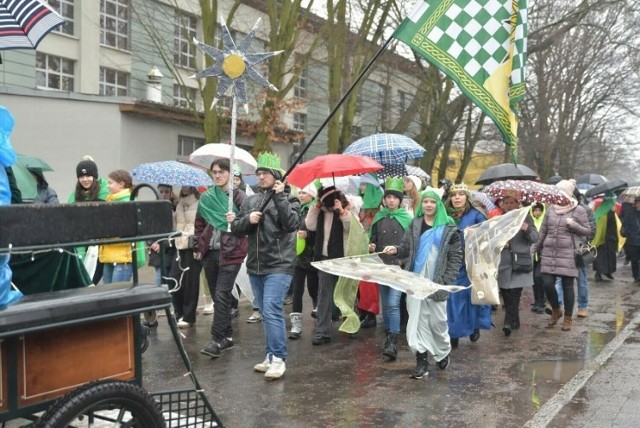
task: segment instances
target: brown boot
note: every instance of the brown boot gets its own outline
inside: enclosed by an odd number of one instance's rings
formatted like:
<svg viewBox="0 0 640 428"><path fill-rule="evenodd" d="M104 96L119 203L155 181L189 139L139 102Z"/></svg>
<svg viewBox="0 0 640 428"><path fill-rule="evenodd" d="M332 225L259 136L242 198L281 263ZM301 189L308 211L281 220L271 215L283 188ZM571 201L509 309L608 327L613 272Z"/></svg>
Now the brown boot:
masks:
<svg viewBox="0 0 640 428"><path fill-rule="evenodd" d="M548 321L547 327L553 327L563 315L563 311L558 307L559 308L553 308L551 316Z"/></svg>
<svg viewBox="0 0 640 428"><path fill-rule="evenodd" d="M561 328L562 331L569 331L571 330L572 322L572 317L567 315L565 315L563 320L563 324Z"/></svg>

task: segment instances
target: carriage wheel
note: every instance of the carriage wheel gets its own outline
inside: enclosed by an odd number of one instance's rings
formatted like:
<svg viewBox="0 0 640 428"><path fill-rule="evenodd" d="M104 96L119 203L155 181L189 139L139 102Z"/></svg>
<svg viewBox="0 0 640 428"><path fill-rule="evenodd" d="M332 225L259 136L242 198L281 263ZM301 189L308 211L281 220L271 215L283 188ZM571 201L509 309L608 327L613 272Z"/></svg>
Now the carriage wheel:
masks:
<svg viewBox="0 0 640 428"><path fill-rule="evenodd" d="M87 418L91 427L93 421L99 422L99 426L150 428L162 427L166 426L159 403L155 401L153 397L140 386L130 383L119 381L100 381L85 385L74 390L60 399L44 413L37 423L36 427L66 427L70 425L77 426L78 422Z"/></svg>

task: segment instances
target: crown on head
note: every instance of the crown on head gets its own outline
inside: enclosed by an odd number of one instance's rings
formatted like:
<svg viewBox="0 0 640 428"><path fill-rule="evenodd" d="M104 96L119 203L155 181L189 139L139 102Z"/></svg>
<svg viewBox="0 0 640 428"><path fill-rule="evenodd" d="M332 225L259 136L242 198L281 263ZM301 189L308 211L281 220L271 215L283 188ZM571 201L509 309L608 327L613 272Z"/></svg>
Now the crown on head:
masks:
<svg viewBox="0 0 640 428"><path fill-rule="evenodd" d="M462 183L452 184L449 190L450 195L451 194L457 192L462 192L469 193L469 190L466 184L464 183Z"/></svg>
<svg viewBox="0 0 640 428"><path fill-rule="evenodd" d="M385 191L393 190L402 193L404 189L404 178L402 177L387 177L385 180Z"/></svg>
<svg viewBox="0 0 640 428"><path fill-rule="evenodd" d="M282 172L281 165L281 161L280 157L276 154L269 152L263 152L258 155L257 160L257 169L264 168L277 170Z"/></svg>

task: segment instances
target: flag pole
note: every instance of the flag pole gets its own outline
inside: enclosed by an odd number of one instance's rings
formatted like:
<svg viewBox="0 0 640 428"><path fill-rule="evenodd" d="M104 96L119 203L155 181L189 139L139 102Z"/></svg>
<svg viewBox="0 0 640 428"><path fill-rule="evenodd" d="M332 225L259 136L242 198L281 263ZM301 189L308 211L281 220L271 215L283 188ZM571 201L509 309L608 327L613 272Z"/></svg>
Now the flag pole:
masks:
<svg viewBox="0 0 640 428"><path fill-rule="evenodd" d="M373 65L392 42L394 38L393 35L388 38L354 81L340 99L323 122L305 145L284 175L282 180L284 181L294 168L300 161L304 155L328 123L337 112L346 99L347 99L355 87L365 76ZM259 212L263 212L273 195L273 192L268 195L260 208Z"/></svg>

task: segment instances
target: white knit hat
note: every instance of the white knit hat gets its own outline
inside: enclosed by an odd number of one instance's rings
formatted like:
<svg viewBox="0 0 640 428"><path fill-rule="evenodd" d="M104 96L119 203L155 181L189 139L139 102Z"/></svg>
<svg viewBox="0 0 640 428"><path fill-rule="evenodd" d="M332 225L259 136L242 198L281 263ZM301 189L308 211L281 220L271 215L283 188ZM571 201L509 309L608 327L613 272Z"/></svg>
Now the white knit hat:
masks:
<svg viewBox="0 0 640 428"><path fill-rule="evenodd" d="M413 182L414 186L419 193L421 191L422 183L421 179L418 177L414 175L408 175L406 178L410 179Z"/></svg>
<svg viewBox="0 0 640 428"><path fill-rule="evenodd" d="M310 195L315 199L317 196L317 190L315 185L313 182L299 190L302 192L308 193Z"/></svg>
<svg viewBox="0 0 640 428"><path fill-rule="evenodd" d="M576 187L576 181L572 179L570 180L563 179L555 185L563 191L571 198L573 198L574 191Z"/></svg>

